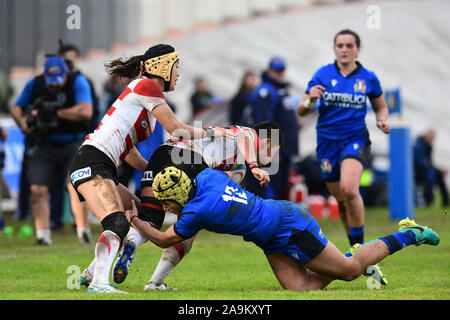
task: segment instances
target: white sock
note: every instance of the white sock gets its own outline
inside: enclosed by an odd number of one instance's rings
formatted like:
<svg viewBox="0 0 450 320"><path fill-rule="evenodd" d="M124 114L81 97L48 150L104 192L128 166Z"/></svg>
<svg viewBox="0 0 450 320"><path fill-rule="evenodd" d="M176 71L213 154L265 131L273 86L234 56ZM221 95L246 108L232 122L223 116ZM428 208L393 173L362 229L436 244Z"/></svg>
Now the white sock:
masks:
<svg viewBox="0 0 450 320"><path fill-rule="evenodd" d="M128 234L127 233L127 238L132 237L129 239L132 239L136 244L138 246L145 242L146 241L148 241L142 237L139 232L131 227L130 226L130 230ZM95 269L95 257L87 268L90 274L93 275L94 275ZM80 229L77 229L77 234L79 230ZM145 241L141 243L139 241ZM89 232L91 231L88 228ZM81 233L82 235L82 231L80 231Z"/></svg>
<svg viewBox="0 0 450 320"><path fill-rule="evenodd" d="M87 268L87 269L91 275L94 275L95 269L95 256L91 263Z"/></svg>
<svg viewBox="0 0 450 320"><path fill-rule="evenodd" d="M162 283L165 279L172 271L175 267L177 265L175 265L171 262L168 260L164 260L162 256L150 280L153 283L157 286L161 285Z"/></svg>
<svg viewBox="0 0 450 320"><path fill-rule="evenodd" d="M128 241L132 240L136 245L137 247L141 245L147 241L147 239L142 236L139 232L139 231L130 226L130 228L126 238Z"/></svg>
<svg viewBox="0 0 450 320"><path fill-rule="evenodd" d="M160 260L150 280L153 283L158 286L162 284L165 279L172 271L181 260L190 250L192 246L192 242L188 239L171 247L164 249Z"/></svg>
<svg viewBox="0 0 450 320"><path fill-rule="evenodd" d="M52 243L51 238L51 230L48 228L44 229L37 229L36 231L36 235L37 239L42 239L46 242L50 244Z"/></svg>
<svg viewBox="0 0 450 320"><path fill-rule="evenodd" d="M109 230L107 230L102 233L97 242L95 249L95 268L93 276L92 284L97 285L108 285L110 272L114 259L118 251L121 241L117 234Z"/></svg>

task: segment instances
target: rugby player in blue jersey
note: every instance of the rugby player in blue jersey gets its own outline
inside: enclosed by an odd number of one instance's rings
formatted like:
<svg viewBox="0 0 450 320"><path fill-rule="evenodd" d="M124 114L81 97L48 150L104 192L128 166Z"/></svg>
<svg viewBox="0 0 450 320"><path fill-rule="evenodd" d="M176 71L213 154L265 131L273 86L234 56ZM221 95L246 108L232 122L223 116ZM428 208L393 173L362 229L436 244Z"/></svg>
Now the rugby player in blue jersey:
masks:
<svg viewBox="0 0 450 320"><path fill-rule="evenodd" d="M364 203L359 191L360 182L365 163L368 159L371 144L365 121L368 99L376 115L376 126L387 135L390 131L390 127L387 121L388 115L388 110L380 83L375 73L366 69L356 60L360 50L361 43L359 35L352 30L346 29L337 33L334 39L335 62L322 67L314 74L307 87L306 92L298 106L298 115L303 116L312 110L317 101L319 116L316 127L317 133L317 146L316 150L322 176L329 190L339 203L340 213L351 246L358 245L364 242Z"/></svg>
<svg viewBox="0 0 450 320"><path fill-rule="evenodd" d="M439 236L429 228L417 224L412 220L406 219L399 222L399 232L363 244L352 253L344 255L326 238L318 224L305 208L292 202L281 200L263 199L245 190L228 177L226 173L208 168L202 171L193 179L180 169L171 166L164 169L154 177L153 186L154 193L165 209L177 215L179 220L165 231L162 232L139 219L137 209L133 202L133 209L126 212L131 225L144 236L158 246L166 248L190 238L203 229L218 233L244 236L243 239L254 243L263 250L276 277L284 289L300 291L322 289L335 279L351 281L359 277L366 268L409 245L429 244L436 246L439 242Z"/></svg>

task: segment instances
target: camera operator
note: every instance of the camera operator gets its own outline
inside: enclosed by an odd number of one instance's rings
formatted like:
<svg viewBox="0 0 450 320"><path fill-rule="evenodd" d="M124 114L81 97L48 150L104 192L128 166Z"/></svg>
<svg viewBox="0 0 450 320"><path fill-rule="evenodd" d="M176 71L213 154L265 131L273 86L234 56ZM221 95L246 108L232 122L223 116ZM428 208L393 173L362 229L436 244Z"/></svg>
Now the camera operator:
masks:
<svg viewBox="0 0 450 320"><path fill-rule="evenodd" d="M89 129L93 112L92 99L90 87L84 75L70 73L64 59L58 56L51 56L46 60L44 73L29 80L10 111L12 116L24 134L36 136L36 144L32 152L28 173L30 181L31 200L31 210L34 218L37 238L36 245L51 245L50 222L50 213L48 197L49 189L60 174L67 174L68 166Z"/></svg>
<svg viewBox="0 0 450 320"><path fill-rule="evenodd" d="M99 101L93 82L78 68L81 55L79 49L76 45L69 43L64 43L59 39L59 46L58 55L62 57L65 60L70 72L74 74L82 74L88 82L90 87L93 107L93 115L90 120L91 126L89 132L94 131L97 127L100 119L99 106ZM80 202L78 196L72 186L68 186L68 190L70 198L71 207L75 222L77 236L81 244L90 245L92 244L92 236L89 224L89 211L86 202ZM58 205L53 208L53 204L52 202L51 215L51 223L54 224L60 223L61 218L60 209L58 212Z"/></svg>

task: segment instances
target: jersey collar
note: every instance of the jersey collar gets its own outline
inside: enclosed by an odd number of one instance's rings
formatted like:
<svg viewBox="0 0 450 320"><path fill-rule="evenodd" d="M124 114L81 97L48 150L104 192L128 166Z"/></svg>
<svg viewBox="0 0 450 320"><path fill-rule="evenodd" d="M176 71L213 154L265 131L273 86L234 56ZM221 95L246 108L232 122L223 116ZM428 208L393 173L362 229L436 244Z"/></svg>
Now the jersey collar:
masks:
<svg viewBox="0 0 450 320"><path fill-rule="evenodd" d="M363 66L362 65L359 61L356 61L356 65L357 65L356 69L351 72L350 74L346 75L340 71L337 61L336 59L334 62L334 65L336 69L337 73L341 74L342 75L347 78L348 77L354 74L358 73Z"/></svg>

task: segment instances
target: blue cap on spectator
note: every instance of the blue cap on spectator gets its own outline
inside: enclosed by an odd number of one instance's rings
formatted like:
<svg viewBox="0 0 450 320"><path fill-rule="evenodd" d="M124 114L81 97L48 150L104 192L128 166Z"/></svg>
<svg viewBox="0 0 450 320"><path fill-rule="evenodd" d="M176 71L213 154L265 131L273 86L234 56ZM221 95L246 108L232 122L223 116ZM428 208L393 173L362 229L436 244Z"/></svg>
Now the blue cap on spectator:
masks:
<svg viewBox="0 0 450 320"><path fill-rule="evenodd" d="M64 81L64 76L68 69L64 59L58 56L52 56L47 59L44 66L46 83L48 85L61 85Z"/></svg>
<svg viewBox="0 0 450 320"><path fill-rule="evenodd" d="M286 63L284 59L278 56L275 56L271 58L269 66L271 70L272 69L276 71L278 71L286 68Z"/></svg>

